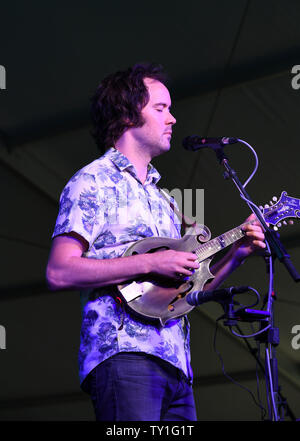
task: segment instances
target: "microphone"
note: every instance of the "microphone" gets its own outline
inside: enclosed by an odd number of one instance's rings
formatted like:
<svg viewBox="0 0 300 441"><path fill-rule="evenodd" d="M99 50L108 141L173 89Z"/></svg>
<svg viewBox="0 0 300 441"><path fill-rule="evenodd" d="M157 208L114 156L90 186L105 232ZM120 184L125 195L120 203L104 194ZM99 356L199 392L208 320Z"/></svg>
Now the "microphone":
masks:
<svg viewBox="0 0 300 441"><path fill-rule="evenodd" d="M215 149L215 148L219 148L225 145L236 143L238 142L238 139L233 137L224 137L210 138L206 138L200 137L196 135L185 137L182 142L183 147L187 150L194 151L196 151L202 148L207 148L207 147Z"/></svg>
<svg viewBox="0 0 300 441"><path fill-rule="evenodd" d="M213 290L194 292L186 295L185 299L186 299L187 303L193 306L197 306L210 301L222 302L223 301L230 298L232 295L242 293L249 291L249 286L242 286L238 287L233 287Z"/></svg>

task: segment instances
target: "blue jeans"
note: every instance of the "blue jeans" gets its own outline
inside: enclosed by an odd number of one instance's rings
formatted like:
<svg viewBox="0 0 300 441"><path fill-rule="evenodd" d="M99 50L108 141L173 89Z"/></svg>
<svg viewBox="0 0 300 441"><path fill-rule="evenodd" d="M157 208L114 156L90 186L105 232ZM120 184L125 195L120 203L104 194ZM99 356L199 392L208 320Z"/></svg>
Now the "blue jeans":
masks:
<svg viewBox="0 0 300 441"><path fill-rule="evenodd" d="M121 352L100 363L88 376L83 385L83 389L90 394L95 410L96 420L101 421L197 421L192 387L181 371L167 362L156 357L143 353Z"/></svg>

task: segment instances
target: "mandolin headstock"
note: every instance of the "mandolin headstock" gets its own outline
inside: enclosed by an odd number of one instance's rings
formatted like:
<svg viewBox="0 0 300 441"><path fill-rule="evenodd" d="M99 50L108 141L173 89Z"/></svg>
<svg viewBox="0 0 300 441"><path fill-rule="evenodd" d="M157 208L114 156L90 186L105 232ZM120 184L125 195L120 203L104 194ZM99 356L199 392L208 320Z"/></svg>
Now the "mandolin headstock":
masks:
<svg viewBox="0 0 300 441"><path fill-rule="evenodd" d="M270 225L274 230L278 230L282 225L290 224L294 223L293 222L292 218L300 218L300 199L288 196L286 191L282 191L281 195L279 200L274 196L270 202L270 205L266 203L265 207L259 207L262 212L266 222L270 224Z"/></svg>

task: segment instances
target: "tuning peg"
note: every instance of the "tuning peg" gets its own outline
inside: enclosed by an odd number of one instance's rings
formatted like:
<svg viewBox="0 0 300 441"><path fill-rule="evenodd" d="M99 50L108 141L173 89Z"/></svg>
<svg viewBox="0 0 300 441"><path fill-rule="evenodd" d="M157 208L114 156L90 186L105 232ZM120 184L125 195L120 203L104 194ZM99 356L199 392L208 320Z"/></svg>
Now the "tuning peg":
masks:
<svg viewBox="0 0 300 441"><path fill-rule="evenodd" d="M283 224L286 225L287 225L287 223L284 219Z"/></svg>
<svg viewBox="0 0 300 441"><path fill-rule="evenodd" d="M271 201L269 202L272 207L273 203L273 202Z"/></svg>
<svg viewBox="0 0 300 441"><path fill-rule="evenodd" d="M275 202L279 199L275 196L273 196L272 200Z"/></svg>
<svg viewBox="0 0 300 441"><path fill-rule="evenodd" d="M260 205L259 208L262 212L264 210L263 206Z"/></svg>
<svg viewBox="0 0 300 441"><path fill-rule="evenodd" d="M294 221L292 220L288 220L288 224L293 225L294 223Z"/></svg>
<svg viewBox="0 0 300 441"><path fill-rule="evenodd" d="M279 229L282 225L280 221L278 224L277 222L277 226Z"/></svg>
<svg viewBox="0 0 300 441"><path fill-rule="evenodd" d="M273 230L275 231L279 231L278 230L277 226L273 226Z"/></svg>
<svg viewBox="0 0 300 441"><path fill-rule="evenodd" d="M265 204L264 208L270 208L268 204Z"/></svg>

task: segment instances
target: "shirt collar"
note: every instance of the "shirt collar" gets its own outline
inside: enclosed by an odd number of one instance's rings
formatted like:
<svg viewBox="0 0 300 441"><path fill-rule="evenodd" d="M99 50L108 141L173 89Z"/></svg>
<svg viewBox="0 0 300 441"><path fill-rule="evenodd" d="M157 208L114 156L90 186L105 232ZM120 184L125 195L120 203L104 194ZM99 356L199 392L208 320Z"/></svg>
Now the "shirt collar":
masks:
<svg viewBox="0 0 300 441"><path fill-rule="evenodd" d="M138 179L135 168L128 158L124 155L117 149L112 147L103 155L108 158L118 167L120 171L128 170L128 172L132 174L136 179ZM147 177L145 183L146 184L152 183L156 184L160 180L161 176L155 167L150 163L148 165Z"/></svg>

